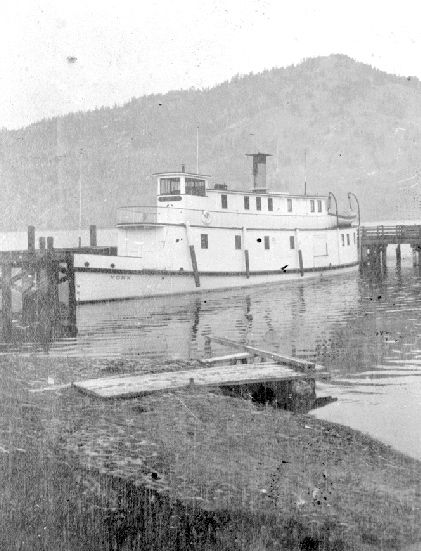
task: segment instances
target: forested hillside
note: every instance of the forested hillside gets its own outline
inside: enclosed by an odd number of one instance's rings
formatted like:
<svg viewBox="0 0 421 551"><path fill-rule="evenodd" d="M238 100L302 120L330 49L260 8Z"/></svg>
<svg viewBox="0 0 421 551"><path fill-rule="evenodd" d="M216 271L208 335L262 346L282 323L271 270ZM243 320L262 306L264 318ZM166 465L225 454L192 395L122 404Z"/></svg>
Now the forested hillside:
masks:
<svg viewBox="0 0 421 551"><path fill-rule="evenodd" d="M250 162L244 154L258 150L274 154L268 161L268 180L272 189L303 191L305 150L307 159L307 190L321 193L333 191L344 205L347 191L354 191L360 199L363 220L421 218L418 195L421 183L417 175L421 157L421 83L415 78L390 75L341 55L333 55L328 57L309 59L299 65L239 77L210 89L178 91L132 99L128 104L38 122L20 130L0 130L0 171L3 211L1 229L20 229L31 223L40 228L77 227L79 216L79 177L83 192L83 224L114 225L117 206L129 204L148 204L154 194L153 172L178 169L183 162L190 171L196 167L196 126L200 128L200 171L214 176L215 181L227 183L231 187L246 188L250 186Z"/></svg>

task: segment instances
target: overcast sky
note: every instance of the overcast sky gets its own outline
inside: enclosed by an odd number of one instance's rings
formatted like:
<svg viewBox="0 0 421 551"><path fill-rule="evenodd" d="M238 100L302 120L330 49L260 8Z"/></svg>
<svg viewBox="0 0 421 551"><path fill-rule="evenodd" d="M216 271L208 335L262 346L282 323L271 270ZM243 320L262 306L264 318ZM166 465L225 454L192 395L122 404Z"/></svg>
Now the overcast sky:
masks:
<svg viewBox="0 0 421 551"><path fill-rule="evenodd" d="M421 76L421 9L416 8L418 1L358 0L44 0L0 0L0 127L15 128L43 118L78 110L86 110L105 105L121 104L135 96L183 88L212 86L239 73L258 72L266 68L299 63L303 58L334 53L343 53L392 73Z"/></svg>

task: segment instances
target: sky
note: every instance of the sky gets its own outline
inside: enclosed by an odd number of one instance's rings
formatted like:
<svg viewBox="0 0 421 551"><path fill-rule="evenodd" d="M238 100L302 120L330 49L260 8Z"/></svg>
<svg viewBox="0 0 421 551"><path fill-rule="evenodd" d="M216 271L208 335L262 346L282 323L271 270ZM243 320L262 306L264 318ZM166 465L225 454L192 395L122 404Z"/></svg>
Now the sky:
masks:
<svg viewBox="0 0 421 551"><path fill-rule="evenodd" d="M124 103L134 97L177 89L210 87L237 75L300 63L304 58L341 53L391 73L421 77L421 10L416 1L338 0L71 0L0 0L0 128L19 128L41 119L71 112Z"/></svg>

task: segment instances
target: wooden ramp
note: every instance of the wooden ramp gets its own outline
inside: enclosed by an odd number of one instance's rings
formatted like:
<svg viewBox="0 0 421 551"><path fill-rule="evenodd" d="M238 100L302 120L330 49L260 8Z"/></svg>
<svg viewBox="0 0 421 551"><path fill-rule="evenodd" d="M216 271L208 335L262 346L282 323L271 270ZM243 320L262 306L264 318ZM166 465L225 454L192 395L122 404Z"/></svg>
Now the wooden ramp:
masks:
<svg viewBox="0 0 421 551"><path fill-rule="evenodd" d="M321 366L317 365L313 362L268 351L248 345L243 344L225 337L221 337L213 335L206 335L205 338L209 349L211 342L215 342L235 349L245 351L251 356L258 357L272 361L278 364L285 365L304 372L313 372L315 370L325 369ZM200 360L204 363L206 363L210 360Z"/></svg>
<svg viewBox="0 0 421 551"><path fill-rule="evenodd" d="M125 375L81 381L73 383L74 387L84 393L105 399L120 398L129 398L156 392L174 390L196 385L201 386L228 386L243 385L264 382L272 382L292 380L308 377L308 374L298 372L288 367L273 363L255 363L250 364L218 366L173 372L169 372L139 375Z"/></svg>

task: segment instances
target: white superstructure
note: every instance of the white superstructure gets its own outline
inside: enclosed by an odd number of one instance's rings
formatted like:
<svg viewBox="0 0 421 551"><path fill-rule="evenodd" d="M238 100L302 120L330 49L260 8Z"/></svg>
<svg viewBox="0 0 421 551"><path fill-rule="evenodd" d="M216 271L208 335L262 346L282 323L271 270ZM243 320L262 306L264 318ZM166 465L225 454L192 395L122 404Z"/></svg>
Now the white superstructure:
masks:
<svg viewBox="0 0 421 551"><path fill-rule="evenodd" d="M208 176L181 171L156 174L157 192L155 205L131 206L119 209L118 224L118 256L75 255L77 299L81 302L172 294L279 282L354 267L358 262L357 227L351 225L352 217L348 219L329 212L329 196L297 195L268 191L265 186L266 154L253 154L254 187L250 192L229 190L225 185L210 185Z"/></svg>

